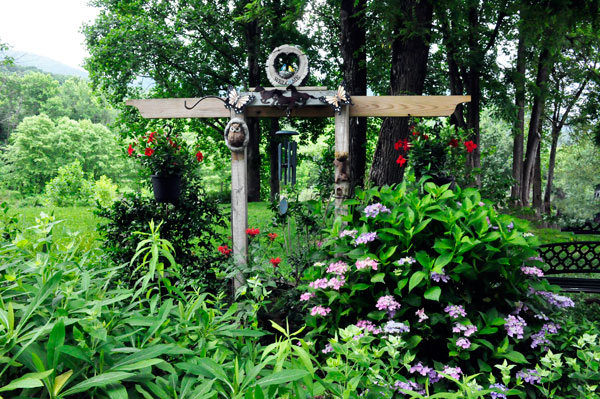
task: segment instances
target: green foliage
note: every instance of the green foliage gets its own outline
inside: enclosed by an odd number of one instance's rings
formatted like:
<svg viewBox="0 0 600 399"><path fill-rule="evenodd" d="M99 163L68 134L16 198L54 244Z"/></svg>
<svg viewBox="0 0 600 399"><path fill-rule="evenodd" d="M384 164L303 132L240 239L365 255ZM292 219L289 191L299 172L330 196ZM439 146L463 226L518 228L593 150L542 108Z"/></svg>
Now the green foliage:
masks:
<svg viewBox="0 0 600 399"><path fill-rule="evenodd" d="M94 203L98 203L100 207L105 208L109 207L117 200L118 196L118 186L113 183L111 179L104 175L102 175L98 180L94 182L92 188L93 194L92 198Z"/></svg>
<svg viewBox="0 0 600 399"><path fill-rule="evenodd" d="M180 267L181 284L197 287L202 286L214 289L217 284L211 270L218 255L217 246L223 242L222 233L225 229L225 220L215 202L205 200L202 187L198 181L191 181L184 187L180 201L176 204L159 204L152 198L139 193L126 194L122 199L115 201L111 207L100 209L98 215L106 219L98 225L98 230L104 239L103 246L106 251L117 264L129 263L136 251L137 237L132 233L137 232L149 233L148 224L152 219L157 223L162 222L159 229L161 236L173 245L175 259ZM135 272L137 264L123 270L119 275L131 285L138 279L140 272Z"/></svg>
<svg viewBox="0 0 600 399"><path fill-rule="evenodd" d="M497 214L489 203L482 202L480 194L473 189L450 191L447 187L426 183L417 190L408 190L405 184L357 192L357 199L347 201L349 215L333 225L330 237L323 245L324 251L322 261L304 274L310 285L302 300L309 300L307 322L320 348L339 328L358 323L364 334L392 335L405 342L415 361L439 371L445 366L460 367L464 373L493 372L493 366L507 359L514 363L525 364L538 359L541 352L539 345L529 346L542 328L541 314L554 312L543 295L554 298L553 293L534 295L529 291L552 291L547 282L528 276L541 264L536 260L535 237L530 237L523 222ZM522 321L523 331L516 334L511 326L517 320ZM442 381L435 388L436 392L445 389L446 383ZM422 385L427 377L421 376L414 380Z"/></svg>
<svg viewBox="0 0 600 399"><path fill-rule="evenodd" d="M74 206L89 205L93 191L93 185L86 177L78 160L76 160L69 165L61 166L58 170L58 175L46 184L44 196L48 204L52 206Z"/></svg>
<svg viewBox="0 0 600 399"><path fill-rule="evenodd" d="M106 127L83 120L78 122L67 118L62 118L57 121L52 121L47 115L41 115L26 118L18 127L11 137L10 142L2 156L4 162L3 171L6 183L9 187L14 188L25 194L36 194L42 192L46 183L56 176L60 166L79 160L84 173L94 178L105 175L115 180L131 173L131 168L126 168L124 158L114 157L119 151L115 136Z"/></svg>

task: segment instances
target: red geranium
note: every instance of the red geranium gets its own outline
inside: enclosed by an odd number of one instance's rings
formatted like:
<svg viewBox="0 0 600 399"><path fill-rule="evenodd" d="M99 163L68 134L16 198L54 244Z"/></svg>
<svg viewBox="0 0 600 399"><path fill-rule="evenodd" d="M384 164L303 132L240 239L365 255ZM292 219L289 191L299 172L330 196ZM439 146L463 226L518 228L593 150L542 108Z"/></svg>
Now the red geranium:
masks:
<svg viewBox="0 0 600 399"><path fill-rule="evenodd" d="M474 149L478 148L477 147L477 144L476 144L471 140L467 141L464 144L468 153L472 153Z"/></svg>
<svg viewBox="0 0 600 399"><path fill-rule="evenodd" d="M271 241L274 241L276 239L278 235L275 233L269 233L268 236Z"/></svg>
<svg viewBox="0 0 600 399"><path fill-rule="evenodd" d="M232 249L227 247L229 246L228 245L218 246L218 251L226 257L230 257L229 256L232 251Z"/></svg>
<svg viewBox="0 0 600 399"><path fill-rule="evenodd" d="M407 161L408 160L401 155L399 155L398 159L396 161L397 164L402 167Z"/></svg>
<svg viewBox="0 0 600 399"><path fill-rule="evenodd" d="M156 132L151 132L149 135L148 139L148 143L149 143L153 142L155 138Z"/></svg>
<svg viewBox="0 0 600 399"><path fill-rule="evenodd" d="M410 145L408 141L408 139L401 139L396 142L394 147L397 151L401 149L405 150L403 151L406 152L407 152L410 147Z"/></svg>
<svg viewBox="0 0 600 399"><path fill-rule="evenodd" d="M133 147L130 143L127 151L129 156L133 156L132 155L134 151Z"/></svg>
<svg viewBox="0 0 600 399"><path fill-rule="evenodd" d="M458 147L459 143L458 139L454 138L452 139L451 139L448 145L455 148Z"/></svg>
<svg viewBox="0 0 600 399"><path fill-rule="evenodd" d="M154 154L155 150L151 148L146 148L144 152L145 157L146 156L150 156Z"/></svg>
<svg viewBox="0 0 600 399"><path fill-rule="evenodd" d="M278 267L279 263L280 265L281 259L282 258L278 257L276 258L271 258L270 261L273 266L274 267Z"/></svg>
<svg viewBox="0 0 600 399"><path fill-rule="evenodd" d="M260 232L261 231L257 228L247 228L246 233L248 235L251 237L253 237L257 236Z"/></svg>
<svg viewBox="0 0 600 399"><path fill-rule="evenodd" d="M204 157L203 156L202 152L198 151L196 154L196 158L198 162L202 162Z"/></svg>

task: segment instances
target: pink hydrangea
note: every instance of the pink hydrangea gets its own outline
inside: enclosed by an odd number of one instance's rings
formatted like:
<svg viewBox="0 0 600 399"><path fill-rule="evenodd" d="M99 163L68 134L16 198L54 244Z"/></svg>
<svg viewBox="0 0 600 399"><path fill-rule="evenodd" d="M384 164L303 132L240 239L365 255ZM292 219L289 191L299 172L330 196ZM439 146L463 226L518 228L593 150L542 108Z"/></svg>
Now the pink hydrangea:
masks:
<svg viewBox="0 0 600 399"><path fill-rule="evenodd" d="M328 288L328 279L326 278L321 278L309 283L309 287L315 289L324 289Z"/></svg>
<svg viewBox="0 0 600 399"><path fill-rule="evenodd" d="M341 278L334 277L329 280L327 284L328 287L333 289L337 291L344 285L346 281L345 280L342 276Z"/></svg>
<svg viewBox="0 0 600 399"><path fill-rule="evenodd" d="M466 349L470 348L471 344L471 343L467 338L461 337L456 341L456 345L461 348Z"/></svg>
<svg viewBox="0 0 600 399"><path fill-rule="evenodd" d="M351 230L345 229L347 230L343 230L340 234L340 238L346 237L347 236L351 236L349 237L355 238L358 232L357 230Z"/></svg>
<svg viewBox="0 0 600 399"><path fill-rule="evenodd" d="M526 266L521 266L521 271L526 275L541 277L544 277L544 272L540 269L538 267L530 266L532 267Z"/></svg>
<svg viewBox="0 0 600 399"><path fill-rule="evenodd" d="M375 335L381 333L381 328L376 327L371 321L365 320L359 320L356 324L357 327L369 332Z"/></svg>
<svg viewBox="0 0 600 399"><path fill-rule="evenodd" d="M468 337L475 333L478 330L476 326L472 325L464 325L459 323L455 323L453 327L452 332L457 333L463 333L465 337Z"/></svg>
<svg viewBox="0 0 600 399"><path fill-rule="evenodd" d="M443 310L447 313L453 318L456 319L462 316L462 317L466 317L466 313L464 309L461 305L449 305Z"/></svg>
<svg viewBox="0 0 600 399"><path fill-rule="evenodd" d="M311 315L314 316L318 315L321 316L325 316L331 312L331 310L330 308L321 306L322 305L318 305L312 308L311 309Z"/></svg>
<svg viewBox="0 0 600 399"><path fill-rule="evenodd" d="M307 301L316 296L314 295L316 294L309 292L305 292L300 296L300 300L303 301Z"/></svg>
<svg viewBox="0 0 600 399"><path fill-rule="evenodd" d="M415 312L415 315L419 318L419 322L422 322L430 318L426 315L424 308L421 308Z"/></svg>
<svg viewBox="0 0 600 399"><path fill-rule="evenodd" d="M398 309L399 309L401 305L390 295L386 295L388 296L383 296L378 299L376 306L377 309L382 310L387 310L390 312L394 312Z"/></svg>
<svg viewBox="0 0 600 399"><path fill-rule="evenodd" d="M329 267L327 268L327 272L330 273L336 274L340 276L343 276L349 269L348 264L342 261L339 261L334 263L330 263Z"/></svg>
<svg viewBox="0 0 600 399"><path fill-rule="evenodd" d="M361 260L357 260L355 264L356 268L359 270L369 267L373 270L377 270L378 266L378 262L372 259L368 258Z"/></svg>

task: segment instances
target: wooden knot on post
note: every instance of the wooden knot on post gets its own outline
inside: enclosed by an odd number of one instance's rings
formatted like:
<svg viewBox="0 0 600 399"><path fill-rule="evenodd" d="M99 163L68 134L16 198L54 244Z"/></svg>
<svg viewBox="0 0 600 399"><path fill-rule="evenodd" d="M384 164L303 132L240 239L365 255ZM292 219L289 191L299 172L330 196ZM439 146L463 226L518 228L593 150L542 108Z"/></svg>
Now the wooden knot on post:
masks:
<svg viewBox="0 0 600 399"><path fill-rule="evenodd" d="M348 152L335 152L334 165L336 169L335 176L335 183L349 182L348 165Z"/></svg>

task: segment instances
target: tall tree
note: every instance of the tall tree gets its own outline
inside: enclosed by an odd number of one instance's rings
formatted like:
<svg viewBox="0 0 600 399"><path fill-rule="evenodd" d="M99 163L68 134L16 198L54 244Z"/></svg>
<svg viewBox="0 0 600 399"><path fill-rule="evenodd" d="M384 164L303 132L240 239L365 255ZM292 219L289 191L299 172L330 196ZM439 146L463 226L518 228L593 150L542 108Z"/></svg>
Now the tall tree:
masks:
<svg viewBox="0 0 600 399"><path fill-rule="evenodd" d="M433 3L428 0L401 0L392 8L389 3L386 7L391 17L392 35L391 48L390 95L422 94L426 75L433 15ZM370 174L370 181L379 186L401 182L405 168L398 166L395 162L398 154L394 147L395 142L408 137L409 131L408 118L385 118L382 124Z"/></svg>
<svg viewBox="0 0 600 399"><path fill-rule="evenodd" d="M367 0L342 0L340 7L340 21L341 25L340 46L343 63L344 80L348 91L353 95L367 95L367 61L366 38L366 14ZM351 189L356 186L362 186L364 180L366 159L366 144L367 122L366 117L352 118L350 122L350 173Z"/></svg>

